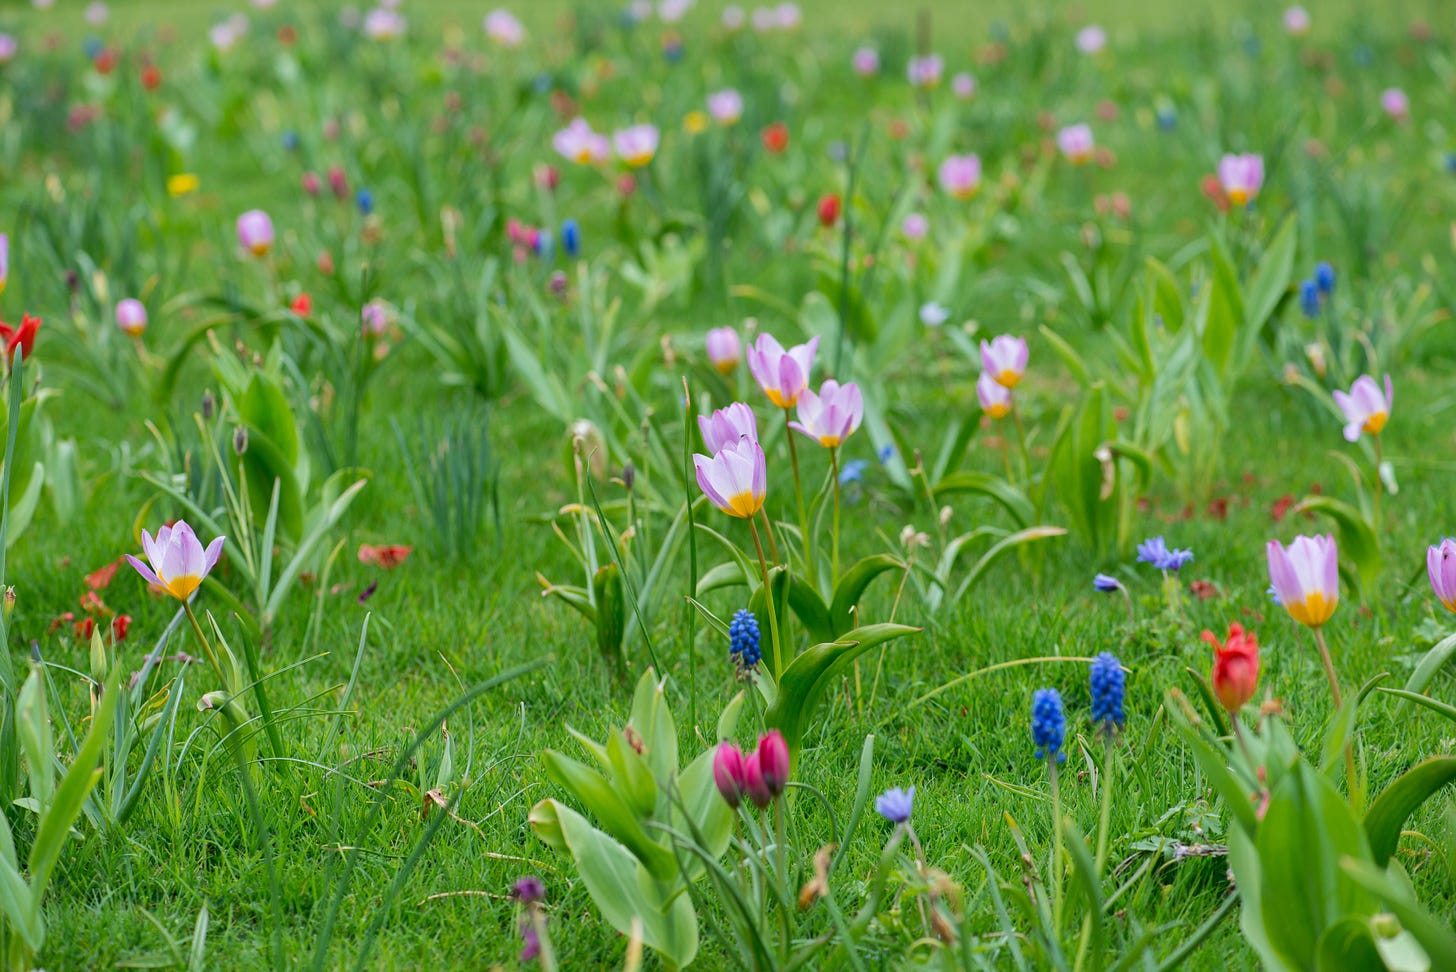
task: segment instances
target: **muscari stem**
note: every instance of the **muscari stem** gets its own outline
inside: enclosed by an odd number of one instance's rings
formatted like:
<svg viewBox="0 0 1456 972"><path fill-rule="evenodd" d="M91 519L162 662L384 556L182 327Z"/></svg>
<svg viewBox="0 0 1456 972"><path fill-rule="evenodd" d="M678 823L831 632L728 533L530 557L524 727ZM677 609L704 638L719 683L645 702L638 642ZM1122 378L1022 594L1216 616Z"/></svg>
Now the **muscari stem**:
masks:
<svg viewBox="0 0 1456 972"><path fill-rule="evenodd" d="M1062 908L1061 881L1061 861L1063 854L1063 843L1060 825L1060 801L1057 766L1057 754L1049 749L1047 755L1049 774L1053 832L1053 848L1050 872L1048 876L1053 901L1053 937L1060 935Z"/></svg>

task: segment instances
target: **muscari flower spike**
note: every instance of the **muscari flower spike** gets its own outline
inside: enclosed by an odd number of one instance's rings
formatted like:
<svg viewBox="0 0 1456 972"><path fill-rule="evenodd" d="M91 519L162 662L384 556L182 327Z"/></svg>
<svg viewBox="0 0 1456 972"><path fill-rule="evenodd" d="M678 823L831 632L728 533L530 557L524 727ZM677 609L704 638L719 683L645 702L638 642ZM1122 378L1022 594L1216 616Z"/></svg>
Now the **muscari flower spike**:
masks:
<svg viewBox="0 0 1456 972"><path fill-rule="evenodd" d="M1102 652L1095 657L1090 668L1090 691L1093 723L1110 735L1124 724L1125 674L1119 660L1111 652Z"/></svg>
<svg viewBox="0 0 1456 972"><path fill-rule="evenodd" d="M1065 718L1059 693L1054 688L1038 689L1033 696L1031 727L1033 740L1036 747L1035 757L1054 759L1058 762L1065 761L1065 754L1060 751L1065 738Z"/></svg>
<svg viewBox="0 0 1456 972"><path fill-rule="evenodd" d="M739 609L734 615L729 625L730 647L731 656L745 669L752 668L757 665L761 658L761 635L755 615L747 609Z"/></svg>

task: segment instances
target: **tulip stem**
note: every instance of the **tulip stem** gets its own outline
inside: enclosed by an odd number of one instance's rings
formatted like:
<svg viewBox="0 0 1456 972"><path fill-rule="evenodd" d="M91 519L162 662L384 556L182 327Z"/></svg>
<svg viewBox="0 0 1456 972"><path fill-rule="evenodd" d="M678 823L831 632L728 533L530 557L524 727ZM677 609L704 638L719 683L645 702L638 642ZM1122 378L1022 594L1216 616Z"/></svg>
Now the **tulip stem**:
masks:
<svg viewBox="0 0 1456 972"><path fill-rule="evenodd" d="M193 610L189 601L183 600L183 606L184 610L199 641L214 671L225 688L230 692L232 691L231 681L223 672L220 663Z"/></svg>
<svg viewBox="0 0 1456 972"><path fill-rule="evenodd" d="M782 650L776 616L776 607L774 594L769 579L769 571L755 520L751 516L748 521L760 564L770 624L773 653L772 665L774 681L776 686L783 667Z"/></svg>
<svg viewBox="0 0 1456 972"><path fill-rule="evenodd" d="M1321 627L1314 627L1313 631L1316 644L1320 654L1331 689L1334 704L1337 709L1342 706L1342 697L1335 669Z"/></svg>
<svg viewBox="0 0 1456 972"><path fill-rule="evenodd" d="M781 562L772 527L772 522L769 518L765 507L760 507L760 513L769 542L769 552L772 562L777 565Z"/></svg>
<svg viewBox="0 0 1456 972"><path fill-rule="evenodd" d="M1023 422L1020 415L1020 410L1013 401L1011 412L1017 432L1018 442L1022 457L1024 475L1029 487L1031 479L1031 466L1026 436Z"/></svg>
<svg viewBox="0 0 1456 972"><path fill-rule="evenodd" d="M1382 525L1380 511L1381 505L1382 483L1381 471L1382 461L1382 453L1381 436L1377 434L1373 436L1374 442L1375 463L1373 489L1372 519L1377 540L1381 535Z"/></svg>
<svg viewBox="0 0 1456 972"><path fill-rule="evenodd" d="M811 536L804 501L799 464L793 430L789 426L789 412L785 408L784 413L786 432L794 477L799 521L803 541L805 568L805 573L812 587L817 587L816 576L813 567Z"/></svg>
<svg viewBox="0 0 1456 972"><path fill-rule="evenodd" d="M831 589L838 583L840 560L840 514L841 496L838 461L837 463L838 448L834 447L829 449L833 476L834 499L831 574L830 581Z"/></svg>

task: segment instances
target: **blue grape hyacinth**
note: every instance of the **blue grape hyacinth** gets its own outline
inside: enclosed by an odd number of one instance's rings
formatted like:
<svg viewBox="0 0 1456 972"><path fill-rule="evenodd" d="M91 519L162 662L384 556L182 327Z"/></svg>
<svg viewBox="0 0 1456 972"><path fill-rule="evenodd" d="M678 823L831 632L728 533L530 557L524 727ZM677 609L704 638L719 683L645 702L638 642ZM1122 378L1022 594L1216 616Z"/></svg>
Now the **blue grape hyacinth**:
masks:
<svg viewBox="0 0 1456 972"><path fill-rule="evenodd" d="M1090 667L1090 687L1092 718L1094 725L1111 735L1125 723L1124 701L1125 697L1125 674L1118 658L1110 652L1102 652L1095 657Z"/></svg>
<svg viewBox="0 0 1456 972"><path fill-rule="evenodd" d="M1036 757L1054 759L1058 762L1065 761L1065 754L1060 751L1065 739L1065 718L1059 693L1054 688L1036 690L1033 697L1031 726L1033 741L1036 746Z"/></svg>
<svg viewBox="0 0 1456 972"><path fill-rule="evenodd" d="M731 655L745 669L755 667L761 658L760 631L755 615L747 609L739 609L734 615L729 625L730 647Z"/></svg>

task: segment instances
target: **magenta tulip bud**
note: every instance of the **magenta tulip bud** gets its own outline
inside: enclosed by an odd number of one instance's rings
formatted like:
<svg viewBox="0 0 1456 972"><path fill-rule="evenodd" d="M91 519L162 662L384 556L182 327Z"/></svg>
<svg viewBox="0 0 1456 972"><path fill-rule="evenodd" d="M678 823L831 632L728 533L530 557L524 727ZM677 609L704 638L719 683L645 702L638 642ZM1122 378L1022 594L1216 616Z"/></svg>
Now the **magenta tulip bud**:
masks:
<svg viewBox="0 0 1456 972"><path fill-rule="evenodd" d="M718 790L730 807L735 809L741 804L743 797L748 793L745 772L745 759L740 749L732 743L724 742L719 745L713 760L713 777Z"/></svg>
<svg viewBox="0 0 1456 972"><path fill-rule="evenodd" d="M332 192L337 199L343 200L349 197L349 188L346 175L342 167L336 165L330 167L327 174L328 183Z"/></svg>
<svg viewBox="0 0 1456 972"><path fill-rule="evenodd" d="M756 752L763 783L771 797L776 797L784 791L789 780L790 758L786 741L779 729L772 729L769 733L761 738Z"/></svg>
<svg viewBox="0 0 1456 972"><path fill-rule="evenodd" d="M310 171L303 174L301 182L303 190L310 196L318 196L322 187L322 181L319 175L315 172Z"/></svg>
<svg viewBox="0 0 1456 972"><path fill-rule="evenodd" d="M769 789L762 772L762 764L759 752L756 751L745 756L743 760L744 784L744 794L760 809L764 809L772 803L774 795Z"/></svg>

